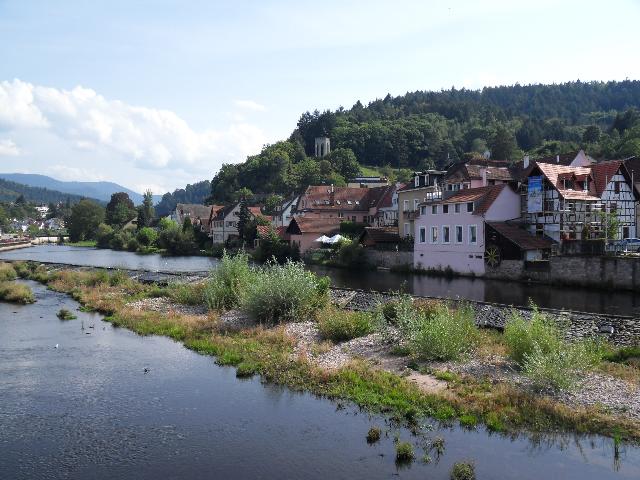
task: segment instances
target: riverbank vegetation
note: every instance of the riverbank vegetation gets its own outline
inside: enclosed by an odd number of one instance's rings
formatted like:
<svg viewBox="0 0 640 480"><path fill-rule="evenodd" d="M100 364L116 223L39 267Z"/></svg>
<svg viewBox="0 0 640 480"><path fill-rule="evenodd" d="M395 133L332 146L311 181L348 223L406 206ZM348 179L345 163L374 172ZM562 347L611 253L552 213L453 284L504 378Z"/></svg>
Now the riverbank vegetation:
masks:
<svg viewBox="0 0 640 480"><path fill-rule="evenodd" d="M369 314L343 313L328 304L328 283L294 264L249 267L246 257L227 257L201 286L179 287L173 284L165 288L137 283L124 274L101 271L62 271L43 273L40 266L29 264L16 267L20 275L44 281L52 289L70 294L84 305L106 314L108 321L143 335L154 334L166 335L203 354L214 355L218 364L236 366L238 376L261 375L264 380L354 403L370 410L385 413L400 421L416 425L424 418L430 417L443 422L459 421L469 429L481 424L494 432L516 432L521 431L599 433L627 440L640 441L640 423L631 417L616 414L600 406L568 405L547 394L519 385L486 377L451 371L440 359L453 358L460 363L473 354L482 365L492 355L523 359L513 367L526 374L526 362L540 351L543 359L546 351L562 356L572 343L556 340L557 332L549 332L531 341L531 331L547 328L542 319L533 319L533 326L523 327L515 316L505 333L476 329L470 322L467 307L456 308L435 302L415 302L408 297L399 296ZM348 337L358 336L372 328L376 335L396 335L388 348L399 346L398 352L409 367L405 373L387 370L380 364L356 357L335 368L327 368L313 362L287 330L289 321L314 321L323 338L330 338L339 348ZM179 300L175 303L207 302L209 311L206 315L180 314L175 308L166 312L145 310L144 300L159 296ZM233 330L224 328L228 309L239 309L254 322ZM570 372L586 371L612 365L603 353L598 360L571 365ZM409 372L446 384L446 388L429 389L404 377ZM625 375L638 378L637 366L616 363L614 367L624 369ZM613 356L614 348L601 344L597 349ZM518 328L524 338L518 344L513 337ZM558 387L553 371L548 388ZM540 367L542 378L547 379L546 367ZM137 309L130 306L137 302L144 306ZM429 325L437 333L425 333Z"/></svg>
<svg viewBox="0 0 640 480"><path fill-rule="evenodd" d="M63 308L58 311L58 312L56 316L61 320L67 321L68 320L72 320L77 318L77 316L67 309Z"/></svg>
<svg viewBox="0 0 640 480"><path fill-rule="evenodd" d="M0 263L0 300L8 302L26 304L35 302L34 294L29 286L22 283L15 282L15 280L18 276L18 272L14 269L12 265L7 263Z"/></svg>

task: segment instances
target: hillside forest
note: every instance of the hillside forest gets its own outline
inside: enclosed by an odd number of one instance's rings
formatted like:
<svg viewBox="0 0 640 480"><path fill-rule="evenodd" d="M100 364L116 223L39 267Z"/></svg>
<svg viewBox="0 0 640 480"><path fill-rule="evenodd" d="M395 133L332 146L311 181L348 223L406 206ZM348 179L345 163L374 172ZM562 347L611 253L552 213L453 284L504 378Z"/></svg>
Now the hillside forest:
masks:
<svg viewBox="0 0 640 480"><path fill-rule="evenodd" d="M267 146L241 164L225 164L210 183L209 204L233 201L239 190L246 189L258 197L272 193L284 195L302 191L309 184L333 184L339 186L358 173L384 175L393 180L406 181L412 170L443 169L452 163L489 152L491 158L517 162L527 153L533 159L584 148L589 154L598 159L626 158L640 154L640 81L627 80L620 82L573 82L561 84L488 87L481 90L454 89L432 92L418 91L395 97L388 95L365 106L358 101L351 108L303 113L289 138ZM315 137L329 136L332 152L322 159L313 157ZM162 201L169 206L173 202L172 194L166 194ZM178 196L189 202L188 188ZM197 188L207 186L202 181Z"/></svg>

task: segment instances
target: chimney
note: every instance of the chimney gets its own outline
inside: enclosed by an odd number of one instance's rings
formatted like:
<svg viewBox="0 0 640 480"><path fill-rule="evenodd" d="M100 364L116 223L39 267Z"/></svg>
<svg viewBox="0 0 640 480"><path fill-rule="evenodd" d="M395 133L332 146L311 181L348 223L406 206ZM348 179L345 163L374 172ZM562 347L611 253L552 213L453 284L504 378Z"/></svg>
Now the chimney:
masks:
<svg viewBox="0 0 640 480"><path fill-rule="evenodd" d="M483 168L481 169L482 175L482 186L487 186L487 168Z"/></svg>
<svg viewBox="0 0 640 480"><path fill-rule="evenodd" d="M560 154L556 155L556 162L559 163L559 155Z"/></svg>
<svg viewBox="0 0 640 480"><path fill-rule="evenodd" d="M529 155L525 155L523 161L523 166L525 169L529 167L530 159Z"/></svg>

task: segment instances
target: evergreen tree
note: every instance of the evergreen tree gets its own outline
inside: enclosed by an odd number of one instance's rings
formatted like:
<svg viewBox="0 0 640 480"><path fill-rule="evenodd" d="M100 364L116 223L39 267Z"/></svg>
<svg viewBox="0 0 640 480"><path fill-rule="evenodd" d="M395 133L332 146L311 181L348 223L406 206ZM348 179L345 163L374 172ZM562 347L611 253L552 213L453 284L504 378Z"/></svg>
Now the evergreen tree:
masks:
<svg viewBox="0 0 640 480"><path fill-rule="evenodd" d="M240 240L245 240L245 234L250 222L250 212L248 208L246 196L243 196L240 201L240 207L238 215L238 221L237 226Z"/></svg>

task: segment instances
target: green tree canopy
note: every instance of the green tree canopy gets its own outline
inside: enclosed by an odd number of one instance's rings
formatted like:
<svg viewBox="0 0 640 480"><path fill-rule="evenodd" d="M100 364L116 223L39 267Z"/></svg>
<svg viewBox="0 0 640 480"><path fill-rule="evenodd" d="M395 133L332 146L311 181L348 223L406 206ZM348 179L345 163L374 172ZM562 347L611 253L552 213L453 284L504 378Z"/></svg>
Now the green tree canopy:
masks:
<svg viewBox="0 0 640 480"><path fill-rule="evenodd" d="M105 217L105 209L97 203L91 200L85 199L72 206L70 216L67 220L67 228L72 242L85 240L96 239L96 235L98 230L98 226L102 223Z"/></svg>
<svg viewBox="0 0 640 480"><path fill-rule="evenodd" d="M135 218L138 213L132 201L126 192L118 192L111 195L111 198L106 207L105 219L107 224L113 226L121 227L134 218Z"/></svg>

